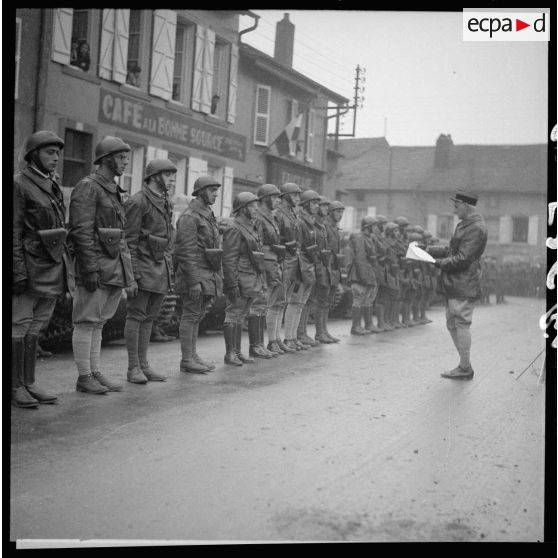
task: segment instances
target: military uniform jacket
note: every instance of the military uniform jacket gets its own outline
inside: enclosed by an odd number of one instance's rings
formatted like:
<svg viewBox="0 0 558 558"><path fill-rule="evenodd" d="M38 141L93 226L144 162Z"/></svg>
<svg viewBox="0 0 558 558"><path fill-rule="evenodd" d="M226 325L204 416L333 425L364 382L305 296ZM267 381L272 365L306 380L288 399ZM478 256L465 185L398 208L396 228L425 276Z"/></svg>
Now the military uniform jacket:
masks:
<svg viewBox="0 0 558 558"><path fill-rule="evenodd" d="M279 224L273 212L264 207L260 207L259 214L255 222L255 227L262 244L264 254L267 286L270 287L282 284L283 274L283 270L282 266L283 258L274 250L273 246L280 246L281 242Z"/></svg>
<svg viewBox="0 0 558 558"><path fill-rule="evenodd" d="M327 236L327 243L332 252L330 272L331 282L331 286L337 286L341 280L341 273L340 256L342 257L340 232L336 222L328 216L324 220L324 224Z"/></svg>
<svg viewBox="0 0 558 558"><path fill-rule="evenodd" d="M70 229L70 238L74 249L76 261L76 277L79 285L82 276L97 271L101 284L122 287L129 286L133 280L133 273L130 254L125 238L124 228L126 219L119 187L114 181L109 181L100 174L95 172L81 180L72 190L69 213Z"/></svg>
<svg viewBox="0 0 558 558"><path fill-rule="evenodd" d="M331 263L332 259L331 250L329 246L327 229L325 224L327 217L323 217L317 216L315 219L315 229L318 248L320 251L320 257L315 265L316 265L316 280L317 284L326 287L330 287L332 283L331 274ZM330 251L329 255L322 251Z"/></svg>
<svg viewBox="0 0 558 558"><path fill-rule="evenodd" d="M286 282L295 281L301 281L299 258L300 247L299 236L299 221L297 216L293 209L285 205L285 201L274 211L279 227L280 237L282 246L293 242L297 243L290 249L287 247L284 263L284 278Z"/></svg>
<svg viewBox="0 0 558 558"><path fill-rule="evenodd" d="M318 260L318 249L313 253L308 249L313 246L317 246L317 237L315 225L315 220L313 216L305 211L301 210L298 217L299 221L299 226L298 235L300 246L300 256L299 260L300 270L300 274L303 284L307 285L316 283L316 264Z"/></svg>
<svg viewBox="0 0 558 558"><path fill-rule="evenodd" d="M349 282L355 282L364 285L372 286L376 285L376 280L373 265L376 259L376 254L374 244L372 237L367 236L362 232L351 235L350 242L353 256L351 264L348 270L348 278Z"/></svg>
<svg viewBox="0 0 558 558"><path fill-rule="evenodd" d="M13 205L13 271L12 278L14 282L27 280L27 288L30 292L46 297L56 297L64 293L66 289L73 291L74 285L73 265L66 241L65 210L62 194L57 182L28 165L22 172L15 175L14 180Z"/></svg>
<svg viewBox="0 0 558 558"><path fill-rule="evenodd" d="M253 252L263 252L263 247L256 229L251 221L244 215L237 215L231 224L225 229L223 237L223 259L224 291L239 287L241 297L254 298L261 295L265 292L264 271L257 268Z"/></svg>
<svg viewBox="0 0 558 558"><path fill-rule="evenodd" d="M385 237L386 253L386 282L388 287L392 289L399 289L400 284L399 275L400 266L399 263L399 256L396 237Z"/></svg>
<svg viewBox="0 0 558 558"><path fill-rule="evenodd" d="M487 239L487 230L483 218L476 213L458 222L449 246L450 253L449 257L439 260L439 264L442 271L439 284L443 294L448 298L475 300L481 296L481 270L480 259L486 247Z"/></svg>
<svg viewBox="0 0 558 558"><path fill-rule="evenodd" d="M411 286L413 270L412 269L412 261L406 259L406 255L409 243L405 235L401 238L396 240L395 244L399 262L400 269L399 270L399 276L400 286L404 289Z"/></svg>
<svg viewBox="0 0 558 558"><path fill-rule="evenodd" d="M163 196L152 192L147 185L142 190L129 198L124 205L126 216L125 233L127 242L131 255L134 277L138 285L139 289L151 292L166 294L171 290L172 266L171 248L174 233L172 223L172 209L169 203Z"/></svg>
<svg viewBox="0 0 558 558"><path fill-rule="evenodd" d="M387 285L386 277L387 255L388 248L384 237L377 233L373 233L372 238L375 246L376 256L376 260L373 265L376 281L379 287L383 287Z"/></svg>
<svg viewBox="0 0 558 558"><path fill-rule="evenodd" d="M182 213L177 222L176 239L173 257L175 273L175 290L180 293L186 293L189 288L197 284L201 284L202 294L208 296L221 296L223 282L221 265L216 270L206 256L206 249L221 249L221 239L216 219L211 209L196 197Z"/></svg>

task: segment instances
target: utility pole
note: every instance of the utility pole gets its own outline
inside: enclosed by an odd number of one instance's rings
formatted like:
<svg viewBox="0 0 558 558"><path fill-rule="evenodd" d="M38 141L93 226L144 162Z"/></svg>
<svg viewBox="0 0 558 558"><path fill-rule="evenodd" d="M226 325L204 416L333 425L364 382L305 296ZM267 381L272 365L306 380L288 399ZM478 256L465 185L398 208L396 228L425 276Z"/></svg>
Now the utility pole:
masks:
<svg viewBox="0 0 558 558"><path fill-rule="evenodd" d="M328 107L328 110L336 110L335 114L328 116L328 118L336 118L336 126L335 132L328 134L329 137L335 137L335 150L338 151L339 137L355 137L356 133L356 121L357 109L362 109L365 98L360 94L365 92L365 87L360 85L360 83L366 83L366 69L357 65L355 72L355 79L353 104L349 106L342 106ZM340 118L350 110L353 110L353 126L352 133L344 134L340 133Z"/></svg>

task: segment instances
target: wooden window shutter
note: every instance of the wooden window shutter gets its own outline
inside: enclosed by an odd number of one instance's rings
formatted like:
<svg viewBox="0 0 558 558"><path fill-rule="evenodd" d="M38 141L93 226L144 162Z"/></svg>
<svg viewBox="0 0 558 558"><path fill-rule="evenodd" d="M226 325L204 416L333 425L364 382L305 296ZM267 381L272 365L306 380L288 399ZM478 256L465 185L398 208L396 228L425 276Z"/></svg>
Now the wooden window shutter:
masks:
<svg viewBox="0 0 558 558"><path fill-rule="evenodd" d="M200 175L207 173L207 161L193 157L189 157L188 172L187 195L191 196L193 191L193 187L196 180Z"/></svg>
<svg viewBox="0 0 558 558"><path fill-rule="evenodd" d="M174 65L174 54L176 34L176 24L177 16L175 10L154 10L153 19L153 35L152 50L151 75L149 92L153 95L160 97L167 100L171 100Z"/></svg>
<svg viewBox="0 0 558 558"><path fill-rule="evenodd" d="M238 83L238 71L239 49L237 44L231 44L230 55L229 87L228 94L227 116L227 120L229 123L234 124L236 117L236 107Z"/></svg>
<svg viewBox="0 0 558 558"><path fill-rule="evenodd" d="M298 102L295 98L290 101L290 115L289 122L293 120L298 114ZM297 151L297 145L298 145L297 141L289 141L289 153L292 157L296 157Z"/></svg>
<svg viewBox="0 0 558 558"><path fill-rule="evenodd" d="M512 219L510 215L500 216L499 239L499 244L510 244L512 241Z"/></svg>
<svg viewBox="0 0 558 558"><path fill-rule="evenodd" d="M534 246L537 244L539 219L538 215L534 215L529 217L528 232L528 244Z"/></svg>
<svg viewBox="0 0 558 558"><path fill-rule="evenodd" d="M369 206L368 208L367 206L367 211L366 216L370 216L375 217L376 213L376 207L374 206Z"/></svg>
<svg viewBox="0 0 558 558"><path fill-rule="evenodd" d="M437 215L433 214L429 214L427 217L427 231L429 231L435 238L437 235L437 219L438 221Z"/></svg>
<svg viewBox="0 0 558 558"><path fill-rule="evenodd" d="M314 139L315 117L315 112L313 109L309 109L308 116L307 138L306 149L306 153L305 157L308 162L313 162L314 156Z"/></svg>
<svg viewBox="0 0 558 558"><path fill-rule="evenodd" d="M73 8L57 8L53 10L53 25L52 46L51 59L56 62L67 65L70 61L71 45L71 39L73 20Z"/></svg>
<svg viewBox="0 0 558 558"><path fill-rule="evenodd" d="M98 76L102 78L107 79L112 79L115 25L115 9L103 9L102 14L101 33Z"/></svg>
<svg viewBox="0 0 558 558"><path fill-rule="evenodd" d="M204 65L205 36L206 28L200 25L196 25L195 41L194 64L193 76L192 99L191 106L193 110L201 111L202 85L203 81Z"/></svg>
<svg viewBox="0 0 558 558"><path fill-rule="evenodd" d="M201 85L200 108L201 112L209 114L211 110L211 103L214 67L215 34L212 30L207 28L205 33L204 44L203 69Z"/></svg>
<svg viewBox="0 0 558 558"><path fill-rule="evenodd" d="M222 215L226 217L230 216L232 208L233 189L233 185L234 171L233 167L225 167L224 172L222 189L223 191L222 196L223 200L222 207Z"/></svg>
<svg viewBox="0 0 558 558"><path fill-rule="evenodd" d="M121 83L125 83L127 74L127 61L128 49L129 27L130 9L116 9L114 15L114 36L112 77L114 81Z"/></svg>
<svg viewBox="0 0 558 558"><path fill-rule="evenodd" d="M256 98L256 107L254 131L254 144L268 146L269 124L270 100L271 92L271 88L267 86L257 85Z"/></svg>

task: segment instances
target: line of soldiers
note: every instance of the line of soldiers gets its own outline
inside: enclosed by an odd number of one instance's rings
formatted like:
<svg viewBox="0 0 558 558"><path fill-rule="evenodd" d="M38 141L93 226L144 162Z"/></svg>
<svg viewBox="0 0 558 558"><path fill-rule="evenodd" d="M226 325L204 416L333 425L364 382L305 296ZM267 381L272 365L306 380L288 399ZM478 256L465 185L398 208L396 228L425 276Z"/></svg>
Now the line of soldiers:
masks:
<svg viewBox="0 0 558 558"><path fill-rule="evenodd" d="M382 215L364 217L361 222L360 232L352 234L345 246L347 265L347 279L351 286L352 298L352 321L351 334L362 335L381 332L430 323L430 319L426 316L426 312L435 294L439 271L430 263L406 258L407 250L410 243L414 241L419 248L438 243L438 239L418 225L411 226L407 218L400 216L391 221ZM376 316L376 325L372 316Z"/></svg>
<svg viewBox="0 0 558 558"><path fill-rule="evenodd" d="M103 373L100 358L103 325L114 316L123 295L127 298L124 334L128 356L127 381L137 384L167 380L165 375L149 366L148 349L154 321L166 295L173 291L180 295L182 312L179 327L181 372L206 374L216 367L196 353L199 324L217 297L226 294L224 363L236 366L303 350L319 344L340 342L327 331L328 315L345 268L353 294L353 333L359 335L428 322L425 312L434 287L430 266L404 260L408 241L427 239L427 234L417 228L407 235L408 222L403 217L390 224L384 216L364 218L360 232L352 236L346 250L342 250L339 226L345 206L292 183L261 185L256 194L244 191L234 196L231 222L221 230L212 209L221 185L213 176L200 176L193 185L193 199L173 227L171 194L178 168L168 159L154 159L147 164L142 189L127 199L116 180L127 168L130 148L121 138L106 136L95 146L95 171L81 179L71 191L68 225L65 221L64 201L55 170L65 142L49 130L33 133L24 144L25 168L14 177L12 357L12 404L30 409L42 403L56 403L57 397L35 386L35 364L38 333L52 315L57 298L69 292L73 299L72 348L78 374L76 390L90 395L122 391L123 387ZM245 354L240 350L244 320L248 323L249 351ZM307 331L310 314L316 324L313 338ZM371 322L374 307L378 321L376 326ZM268 342L263 341L267 326Z"/></svg>

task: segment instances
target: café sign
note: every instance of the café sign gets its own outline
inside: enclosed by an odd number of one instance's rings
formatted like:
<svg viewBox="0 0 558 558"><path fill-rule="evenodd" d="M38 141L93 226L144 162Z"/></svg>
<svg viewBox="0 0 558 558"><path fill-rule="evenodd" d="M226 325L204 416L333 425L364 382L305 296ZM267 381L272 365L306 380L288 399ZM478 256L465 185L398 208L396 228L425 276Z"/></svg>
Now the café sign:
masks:
<svg viewBox="0 0 558 558"><path fill-rule="evenodd" d="M227 158L244 162L246 154L246 137L229 131L152 105L102 88L100 92L99 121L124 128L141 134L145 134L180 144L185 147L197 149Z"/></svg>

